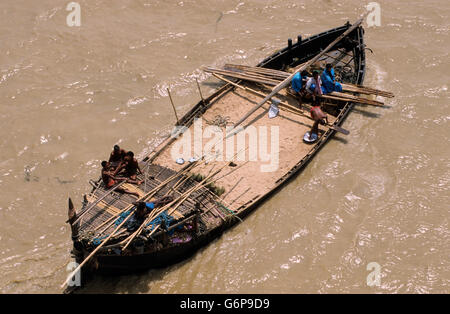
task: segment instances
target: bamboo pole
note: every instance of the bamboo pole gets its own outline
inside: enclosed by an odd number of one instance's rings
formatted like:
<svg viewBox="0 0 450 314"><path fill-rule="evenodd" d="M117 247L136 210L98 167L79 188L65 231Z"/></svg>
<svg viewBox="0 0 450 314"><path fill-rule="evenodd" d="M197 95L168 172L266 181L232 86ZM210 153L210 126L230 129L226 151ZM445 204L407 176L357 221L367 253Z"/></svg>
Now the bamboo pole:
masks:
<svg viewBox="0 0 450 314"><path fill-rule="evenodd" d="M202 93L199 83L197 79L198 78L195 78L197 85L200 96L202 100L203 105L205 105L205 100Z"/></svg>
<svg viewBox="0 0 450 314"><path fill-rule="evenodd" d="M271 85L276 86L279 82L279 80L272 80L265 78L259 77L253 76L255 75L250 75L243 73L237 73L233 71L222 70L218 69L206 68L208 69L204 69L205 72L212 73L217 73L219 74L233 77L246 80L250 80L259 83Z"/></svg>
<svg viewBox="0 0 450 314"><path fill-rule="evenodd" d="M349 84L341 83L343 90L347 90L347 91L359 93L364 94L371 94L384 97L393 98L394 94L392 92L379 90L369 87L353 84Z"/></svg>
<svg viewBox="0 0 450 314"><path fill-rule="evenodd" d="M251 79L255 81L261 81L261 83L265 83L273 85L276 85L286 77L274 77L269 73L261 73L250 70L246 70L236 69L237 71L234 70L220 69L209 67L204 68L205 72L213 73L217 73L219 74L237 78L246 78Z"/></svg>
<svg viewBox="0 0 450 314"><path fill-rule="evenodd" d="M242 180L245 177L241 177L236 183L222 198L224 200L237 186Z"/></svg>
<svg viewBox="0 0 450 314"><path fill-rule="evenodd" d="M246 190L236 198L230 203L230 206L235 203L235 202L249 191L251 190L251 187L250 187Z"/></svg>
<svg viewBox="0 0 450 314"><path fill-rule="evenodd" d="M268 79L274 81L274 83L278 83L278 81L280 81L286 78L286 76L281 74L275 73L270 70L269 71L263 70L261 72L260 68L256 67L245 67L241 68L231 67L227 67L225 64L224 69L219 69L208 67L207 70L212 72L215 71L221 71L227 73L241 75L250 75L256 78L263 79Z"/></svg>
<svg viewBox="0 0 450 314"><path fill-rule="evenodd" d="M289 72L268 68L260 67L256 67L244 65L230 64L225 64L225 68L229 68L233 69L233 68L237 69L246 70L252 70L257 71L261 73L274 74L285 77L287 77L291 74Z"/></svg>
<svg viewBox="0 0 450 314"><path fill-rule="evenodd" d="M113 231L95 250L90 253L88 257L86 257L80 265L68 276L66 280L62 285L61 287L63 288L74 275L87 263L87 261L91 259L99 249L105 245L115 234L124 224L126 222L131 218L133 213L136 209L136 207ZM141 199L146 197L145 196L141 198Z"/></svg>
<svg viewBox="0 0 450 314"><path fill-rule="evenodd" d="M335 60L331 63L334 68L339 62L343 62L342 60L347 56L349 56L351 59L353 56L347 53L346 50L342 51L338 50L340 53L340 55L339 56L335 58Z"/></svg>
<svg viewBox="0 0 450 314"><path fill-rule="evenodd" d="M175 116L177 120L176 124L178 125L179 123L179 121L175 106L174 105L171 95L170 90L171 89L167 88L168 95L170 99L171 104L173 108L175 115Z"/></svg>

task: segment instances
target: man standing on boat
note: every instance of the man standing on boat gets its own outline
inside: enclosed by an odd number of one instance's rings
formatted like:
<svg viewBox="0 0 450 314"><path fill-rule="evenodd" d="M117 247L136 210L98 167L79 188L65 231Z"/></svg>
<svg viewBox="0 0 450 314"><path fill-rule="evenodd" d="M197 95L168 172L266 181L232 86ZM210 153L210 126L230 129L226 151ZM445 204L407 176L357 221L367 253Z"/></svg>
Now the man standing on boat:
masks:
<svg viewBox="0 0 450 314"><path fill-rule="evenodd" d="M314 120L314 123L309 134L309 138L313 143L318 137L319 129L318 127L319 123L325 123L325 121L328 125L328 121L327 114L322 111L320 101L318 104L312 107L310 111L311 115L311 116Z"/></svg>
<svg viewBox="0 0 450 314"><path fill-rule="evenodd" d="M330 93L334 91L338 92L342 92L342 85L336 81L334 69L333 70L332 64L328 63L326 66L326 68L323 72L321 76L321 80L323 85L324 90L324 94L326 94Z"/></svg>

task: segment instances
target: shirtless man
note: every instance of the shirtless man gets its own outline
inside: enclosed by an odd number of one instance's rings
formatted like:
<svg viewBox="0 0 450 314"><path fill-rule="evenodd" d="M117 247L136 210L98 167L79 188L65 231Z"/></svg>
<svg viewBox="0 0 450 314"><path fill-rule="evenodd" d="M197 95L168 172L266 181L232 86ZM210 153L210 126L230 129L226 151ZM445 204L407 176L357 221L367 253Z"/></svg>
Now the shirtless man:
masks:
<svg viewBox="0 0 450 314"><path fill-rule="evenodd" d="M116 178L112 172L110 170L111 163L106 161L102 161L101 166L102 164L102 179L107 189L109 189L113 187L116 183L118 183L122 181L127 181L128 183L128 178ZM137 192L128 191L120 187L115 190L122 193L124 193L134 195L139 198L140 196Z"/></svg>
<svg viewBox="0 0 450 314"><path fill-rule="evenodd" d="M328 123L328 121L327 114L322 111L320 101L319 103L313 106L310 111L311 115L311 116L314 120L315 121L312 127L310 133L311 137L313 133L314 134L318 135L319 128L318 127L319 123L324 123L324 122Z"/></svg>
<svg viewBox="0 0 450 314"><path fill-rule="evenodd" d="M109 162L110 162L112 167L117 167L123 160L126 154L126 152L125 150L120 148L118 145L114 145L113 151L112 151L110 155Z"/></svg>
<svg viewBox="0 0 450 314"><path fill-rule="evenodd" d="M142 172L139 166L138 162L134 157L134 152L130 151L126 153L126 154L123 161L122 161L114 172L114 176L124 170L124 175L129 178L128 182L134 184L138 185L142 184L143 180L137 180L137 174Z"/></svg>

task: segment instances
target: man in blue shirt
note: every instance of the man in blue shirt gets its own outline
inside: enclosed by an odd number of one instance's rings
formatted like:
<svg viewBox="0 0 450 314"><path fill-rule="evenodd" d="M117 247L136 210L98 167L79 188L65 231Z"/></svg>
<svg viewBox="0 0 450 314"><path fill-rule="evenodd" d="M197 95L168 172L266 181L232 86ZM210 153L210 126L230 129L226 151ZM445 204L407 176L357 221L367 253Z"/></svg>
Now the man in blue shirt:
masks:
<svg viewBox="0 0 450 314"><path fill-rule="evenodd" d="M135 217L139 220L144 220L149 213L155 208L155 203L153 202L138 202L137 204L137 208L135 213Z"/></svg>
<svg viewBox="0 0 450 314"><path fill-rule="evenodd" d="M342 86L340 83L336 82L335 73L334 69L330 63L326 64L326 68L323 72L321 77L322 85L322 86L325 91L325 95L334 91L338 92L342 92Z"/></svg>
<svg viewBox="0 0 450 314"><path fill-rule="evenodd" d="M296 95L299 101L301 105L302 102L302 98L304 94L306 81L307 79L307 73L306 71L302 71L302 73L297 72L294 76L291 83L291 89L294 91L295 97Z"/></svg>

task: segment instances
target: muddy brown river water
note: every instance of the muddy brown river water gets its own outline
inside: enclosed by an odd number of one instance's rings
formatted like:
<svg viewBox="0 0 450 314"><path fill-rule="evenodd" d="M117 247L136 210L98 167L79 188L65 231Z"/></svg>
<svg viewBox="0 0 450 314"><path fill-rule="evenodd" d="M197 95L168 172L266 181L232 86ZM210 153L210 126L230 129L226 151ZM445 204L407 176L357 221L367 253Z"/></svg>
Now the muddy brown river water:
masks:
<svg viewBox="0 0 450 314"><path fill-rule="evenodd" d="M199 100L195 79L200 80L204 94L213 93L215 81L200 70L203 65L221 66L226 63L255 64L286 44L288 38L306 37L357 19L367 4L361 1L233 0L160 1L152 0L80 0L81 26L69 27L66 23L68 0L1 0L0 9L0 293L61 293L60 285L68 274L66 267L70 260L71 238L67 220L67 199L70 195L79 209L83 194L89 191L88 180L98 178L101 162L115 143L142 154L156 146L170 131L175 119L165 89L170 86L178 112L184 113ZM450 180L449 102L450 62L450 7L447 1L378 1L381 8L381 26L366 28L367 59L366 85L394 92L397 97L386 100L390 108L357 107L342 125L351 132L348 136L336 135L305 169L302 173L237 226L184 262L166 268L129 276L96 278L83 292L98 293L448 293L450 280L449 184ZM367 265L372 262L380 264L380 286L367 286Z"/></svg>

